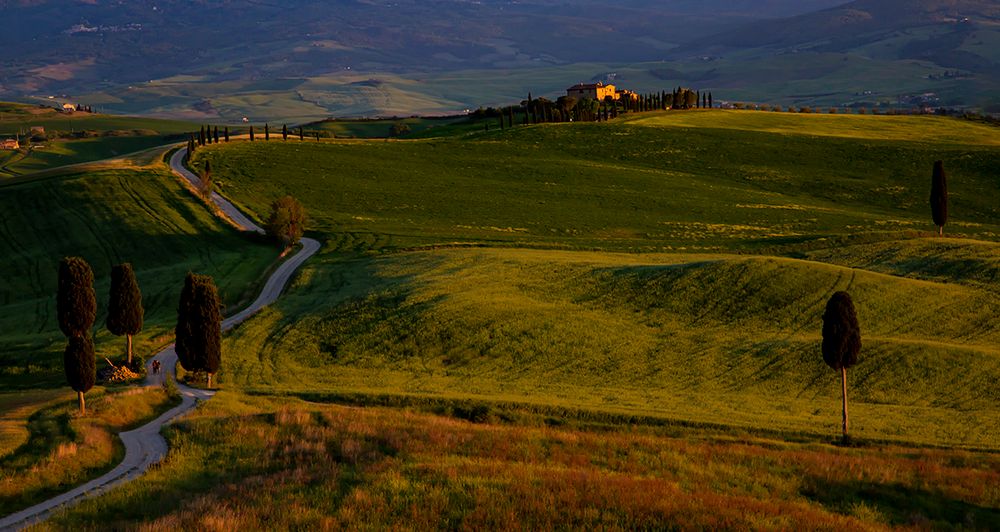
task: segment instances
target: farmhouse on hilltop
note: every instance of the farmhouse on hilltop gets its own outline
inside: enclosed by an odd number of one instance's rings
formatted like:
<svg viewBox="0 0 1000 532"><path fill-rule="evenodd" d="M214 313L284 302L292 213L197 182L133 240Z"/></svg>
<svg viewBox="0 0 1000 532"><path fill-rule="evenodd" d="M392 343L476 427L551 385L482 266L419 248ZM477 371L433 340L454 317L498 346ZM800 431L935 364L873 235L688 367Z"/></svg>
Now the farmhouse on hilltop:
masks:
<svg viewBox="0 0 1000 532"><path fill-rule="evenodd" d="M0 142L0 150L16 150L20 148L19 141L16 139L5 139Z"/></svg>
<svg viewBox="0 0 1000 532"><path fill-rule="evenodd" d="M580 83L566 89L567 96L579 100L588 99L602 101L609 97L616 101L622 98L637 99L638 95L631 91L623 89L617 89L615 85L598 82L599 83L588 84Z"/></svg>
<svg viewBox="0 0 1000 532"><path fill-rule="evenodd" d="M70 103L65 103L62 107L62 112L70 114L75 112L77 108L77 107Z"/></svg>

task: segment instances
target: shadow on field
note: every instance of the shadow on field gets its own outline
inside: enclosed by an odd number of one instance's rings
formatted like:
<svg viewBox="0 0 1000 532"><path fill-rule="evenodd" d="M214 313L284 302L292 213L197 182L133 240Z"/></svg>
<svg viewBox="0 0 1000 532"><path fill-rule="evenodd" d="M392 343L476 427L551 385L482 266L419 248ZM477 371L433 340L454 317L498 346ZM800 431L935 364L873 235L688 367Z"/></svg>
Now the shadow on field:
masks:
<svg viewBox="0 0 1000 532"><path fill-rule="evenodd" d="M957 500L939 492L914 489L898 484L877 484L865 481L833 482L826 479L814 478L806 480L802 491L803 495L832 511L847 515L876 514L885 522L892 525L910 525L925 528L937 528L955 526L973 529L997 529L1000 525L1000 508L988 508Z"/></svg>

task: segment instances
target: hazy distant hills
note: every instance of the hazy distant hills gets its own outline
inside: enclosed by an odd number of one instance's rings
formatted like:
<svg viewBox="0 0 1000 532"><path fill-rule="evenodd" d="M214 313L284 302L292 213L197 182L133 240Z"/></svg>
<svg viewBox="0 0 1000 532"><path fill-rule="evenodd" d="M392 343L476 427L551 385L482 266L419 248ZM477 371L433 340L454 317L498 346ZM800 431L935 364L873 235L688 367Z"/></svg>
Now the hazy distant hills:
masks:
<svg viewBox="0 0 1000 532"><path fill-rule="evenodd" d="M977 26L991 27L1000 24L1000 2L985 0L859 0L837 7L783 19L758 22L743 27L695 40L693 44L701 46L724 46L738 48L748 48L768 46L791 46L815 43L825 49L845 50L889 36L892 32L931 25L952 26L958 31L965 32Z"/></svg>
<svg viewBox="0 0 1000 532"><path fill-rule="evenodd" d="M647 0L333 0L0 0L0 42L5 52L0 62L0 96L31 99L61 94L114 111L178 116L307 118L341 114L358 115L453 112L474 106L520 99L527 90L553 95L572 82L605 78L643 91L681 84L719 90L730 99L818 104L863 104L863 96L886 103L930 91L944 104L992 106L1000 60L1000 0L862 0L844 5L838 0L681 0L666 2Z"/></svg>
<svg viewBox="0 0 1000 532"><path fill-rule="evenodd" d="M669 2L590 0L579 1L357 0L320 1L316 0L145 0L109 1L26 0L3 2L0 30L5 51L1 79L5 90L23 91L77 89L82 85L143 81L185 73L241 79L314 75L345 68L400 71L547 65L578 62L639 61L658 59L663 51L688 40L756 18L779 15L835 4L836 0L772 0L765 2Z"/></svg>

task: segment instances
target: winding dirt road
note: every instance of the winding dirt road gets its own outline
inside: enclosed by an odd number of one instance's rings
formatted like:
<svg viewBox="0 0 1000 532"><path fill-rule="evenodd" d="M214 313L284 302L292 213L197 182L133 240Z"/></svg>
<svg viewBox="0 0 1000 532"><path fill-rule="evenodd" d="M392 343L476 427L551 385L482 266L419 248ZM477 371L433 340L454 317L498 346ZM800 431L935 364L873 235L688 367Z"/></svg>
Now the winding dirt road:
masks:
<svg viewBox="0 0 1000 532"><path fill-rule="evenodd" d="M100 494L140 476L151 466L161 461L169 449L160 432L163 426L192 409L200 402L211 398L216 392L192 388L176 383L182 397L182 403L163 414L153 421L136 429L118 434L127 450L123 461L110 472L76 488L31 507L0 519L0 530L18 530L42 521L54 512ZM257 299L245 309L221 322L223 331L231 329L277 299L295 271L310 257L320 249L320 243L313 239L301 238L302 249L281 264L269 278ZM158 353L147 362L146 386L161 386L167 378L174 380L172 368L177 364L177 354L171 345ZM217 193L213 193L212 200L223 213L242 230L263 233L263 229L255 224L230 202ZM201 180L182 166L186 148L175 153L170 160L171 169L197 187ZM153 360L159 360L163 369L159 374L154 375L151 368Z"/></svg>

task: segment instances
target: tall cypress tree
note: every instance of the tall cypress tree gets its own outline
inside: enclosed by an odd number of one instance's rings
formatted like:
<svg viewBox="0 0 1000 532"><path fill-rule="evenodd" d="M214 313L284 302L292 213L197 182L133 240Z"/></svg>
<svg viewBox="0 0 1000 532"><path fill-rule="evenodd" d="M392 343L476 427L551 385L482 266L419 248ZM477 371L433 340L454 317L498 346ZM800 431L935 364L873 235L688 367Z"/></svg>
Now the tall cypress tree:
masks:
<svg viewBox="0 0 1000 532"><path fill-rule="evenodd" d="M83 259L79 257L67 257L60 262L58 280L57 305L57 313L60 329L66 337L89 335L96 318L96 295L93 287L94 277L90 265Z"/></svg>
<svg viewBox="0 0 1000 532"><path fill-rule="evenodd" d="M70 337L64 352L64 368L67 381L71 388L77 392L80 414L84 415L86 411L84 394L92 388L96 381L96 362L93 342L89 332L83 335Z"/></svg>
<svg viewBox="0 0 1000 532"><path fill-rule="evenodd" d="M712 92L709 92L708 96L709 108L714 108L714 105L713 96Z"/></svg>
<svg viewBox="0 0 1000 532"><path fill-rule="evenodd" d="M269 124L265 123L265 129L264 127L265 137L265 141L269 141Z"/></svg>
<svg viewBox="0 0 1000 532"><path fill-rule="evenodd" d="M96 316L96 297L93 286L94 279L92 269L84 259L77 257L67 257L60 261L57 296L57 315L61 331L70 339L64 354L64 367L68 383L77 392L81 415L85 414L85 406L84 393L92 388L96 379L96 365L93 346L90 335Z"/></svg>
<svg viewBox="0 0 1000 532"><path fill-rule="evenodd" d="M255 138L254 133L254 129L252 125L251 125L249 129L249 139L252 143L253 142Z"/></svg>
<svg viewBox="0 0 1000 532"><path fill-rule="evenodd" d="M127 363L131 366L133 357L132 340L133 335L137 334L142 330L143 324L144 312L141 293L131 264L125 263L113 267L111 273L111 283L106 327L108 331L117 336L126 336L126 343Z"/></svg>
<svg viewBox="0 0 1000 532"><path fill-rule="evenodd" d="M299 137L300 141L303 141L304 139L304 130L302 126L300 126L299 129Z"/></svg>
<svg viewBox="0 0 1000 532"><path fill-rule="evenodd" d="M943 230L948 218L948 203L947 178L942 161L939 160L934 162L932 177L932 181L930 201L933 221L939 227L939 235L943 236Z"/></svg>
<svg viewBox="0 0 1000 532"><path fill-rule="evenodd" d="M828 302L823 318L822 341L822 352L824 360L830 367L841 372L842 380L843 420L843 436L845 443L848 438L848 428L847 383L846 372L848 368L856 364L861 346L861 335L854 305L850 295L846 292L841 291L834 294Z"/></svg>
<svg viewBox="0 0 1000 532"><path fill-rule="evenodd" d="M198 142L199 146L203 146L206 144L205 137L205 133L204 126L201 126L198 138Z"/></svg>
<svg viewBox="0 0 1000 532"><path fill-rule="evenodd" d="M211 277L190 273L186 277L178 309L178 319L176 329L175 350L184 369L193 372L205 372L208 377L208 386L211 387L213 375L218 372L221 362L221 319L220 303L216 287Z"/></svg>
<svg viewBox="0 0 1000 532"><path fill-rule="evenodd" d="M288 138L288 134L287 125L283 124L282 129L282 137L285 142Z"/></svg>
<svg viewBox="0 0 1000 532"><path fill-rule="evenodd" d="M228 126L225 126L224 133L224 140L227 144L230 141L229 132Z"/></svg>
<svg viewBox="0 0 1000 532"><path fill-rule="evenodd" d="M219 130L218 126L214 126L214 143L217 144L221 141L220 140Z"/></svg>

